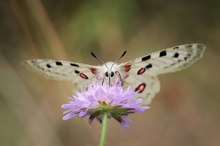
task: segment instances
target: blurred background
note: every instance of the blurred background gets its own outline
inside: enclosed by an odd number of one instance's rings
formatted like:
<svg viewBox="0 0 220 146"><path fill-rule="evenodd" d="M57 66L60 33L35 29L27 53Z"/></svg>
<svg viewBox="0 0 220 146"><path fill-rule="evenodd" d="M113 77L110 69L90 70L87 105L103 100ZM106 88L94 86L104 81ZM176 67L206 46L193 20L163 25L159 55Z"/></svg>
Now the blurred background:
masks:
<svg viewBox="0 0 220 146"><path fill-rule="evenodd" d="M71 82L50 80L44 78L40 75L29 71L20 64L23 60L35 58L59 59L99 65L99 62L90 56L90 51L94 52L105 61L115 60L124 50L128 50L127 54L120 62L126 61L158 50L177 45L189 43L202 43L208 46L203 58L187 69L176 73L158 76L161 82L161 90L151 104L151 109L143 113L139 113L131 116L134 123L130 124L131 128L125 130L114 120L109 120L106 146L132 146L136 145L141 146L186 146L220 146L220 81L219 77L220 73L220 40L220 1L216 0L185 1L177 0L170 1L160 0L151 1L147 0L61 0L1 0L0 9L0 146L94 146L99 144L100 131L101 125L95 122L91 126L87 122L87 118L82 119L76 118L63 122L61 105L68 102L68 98L72 93Z"/></svg>

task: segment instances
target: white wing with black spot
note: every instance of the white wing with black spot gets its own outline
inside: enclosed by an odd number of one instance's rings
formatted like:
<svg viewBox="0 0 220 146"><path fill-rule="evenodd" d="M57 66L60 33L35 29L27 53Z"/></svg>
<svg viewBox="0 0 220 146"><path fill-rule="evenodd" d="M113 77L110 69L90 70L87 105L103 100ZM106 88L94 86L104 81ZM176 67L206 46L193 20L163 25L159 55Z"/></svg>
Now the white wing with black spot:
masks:
<svg viewBox="0 0 220 146"><path fill-rule="evenodd" d="M32 70L38 72L46 77L53 79L60 80L69 80L73 81L74 87L75 85L78 90L78 85L79 83L81 87L84 83L85 85L96 79L96 73L99 68L100 70L100 67L99 66L95 66L79 63L72 62L66 61L56 60L36 59L31 59L33 60L28 60L21 63L23 64Z"/></svg>
<svg viewBox="0 0 220 146"><path fill-rule="evenodd" d="M202 44L187 44L185 45L175 46L167 49L149 54L145 56L140 57L128 62L119 65L121 73L122 71L123 73L125 78L124 79L124 83L127 84L132 85L134 90L139 92L138 97L140 97L146 99L146 103L148 104L157 92L159 92L160 85L158 80L156 76L160 74L179 71L189 66L196 61L201 58L204 52L206 47Z"/></svg>
<svg viewBox="0 0 220 146"><path fill-rule="evenodd" d="M154 76L165 73L174 72L181 70L189 66L196 61L201 58L205 50L205 45L201 44L188 44L186 45L182 45L173 47L144 56L135 59L129 62L125 63L126 64L132 64L132 68L140 68L139 73L140 74L146 71L146 74Z"/></svg>

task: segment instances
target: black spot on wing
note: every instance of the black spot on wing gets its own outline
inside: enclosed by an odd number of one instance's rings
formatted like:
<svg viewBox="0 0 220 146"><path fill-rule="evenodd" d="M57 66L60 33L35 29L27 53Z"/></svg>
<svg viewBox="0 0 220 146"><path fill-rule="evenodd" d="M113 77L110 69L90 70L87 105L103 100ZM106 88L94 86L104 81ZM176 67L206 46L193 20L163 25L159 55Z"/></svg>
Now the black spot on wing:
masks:
<svg viewBox="0 0 220 146"><path fill-rule="evenodd" d="M148 64L145 68L148 69L152 68L152 64Z"/></svg>
<svg viewBox="0 0 220 146"><path fill-rule="evenodd" d="M79 65L74 63L70 63L71 66L79 67Z"/></svg>
<svg viewBox="0 0 220 146"><path fill-rule="evenodd" d="M179 53L175 53L173 57L176 58L180 57L179 56Z"/></svg>
<svg viewBox="0 0 220 146"><path fill-rule="evenodd" d="M149 55L144 57L143 56L142 61L144 61L149 60L151 57L151 55Z"/></svg>
<svg viewBox="0 0 220 146"><path fill-rule="evenodd" d="M50 68L52 67L50 64L46 64L47 67Z"/></svg>
<svg viewBox="0 0 220 146"><path fill-rule="evenodd" d="M179 47L177 46L172 49L179 49Z"/></svg>
<svg viewBox="0 0 220 146"><path fill-rule="evenodd" d="M75 70L75 73L77 74L81 73L77 70Z"/></svg>
<svg viewBox="0 0 220 146"><path fill-rule="evenodd" d="M63 65L62 62L58 61L56 61L56 65L60 65L59 66Z"/></svg>
<svg viewBox="0 0 220 146"><path fill-rule="evenodd" d="M162 57L167 55L167 54L166 50L164 50L160 52L159 57Z"/></svg>

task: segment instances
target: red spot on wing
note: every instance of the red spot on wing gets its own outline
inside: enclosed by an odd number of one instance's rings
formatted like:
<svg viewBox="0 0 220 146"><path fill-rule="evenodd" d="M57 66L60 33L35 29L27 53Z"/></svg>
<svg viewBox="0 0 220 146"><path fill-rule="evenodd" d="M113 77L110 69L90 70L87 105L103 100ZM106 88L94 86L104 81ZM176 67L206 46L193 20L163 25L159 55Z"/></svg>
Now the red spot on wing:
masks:
<svg viewBox="0 0 220 146"><path fill-rule="evenodd" d="M142 69L138 70L137 74L139 75L143 74L146 70L145 68L140 68Z"/></svg>
<svg viewBox="0 0 220 146"><path fill-rule="evenodd" d="M88 79L88 76L82 73L80 73L79 76L84 79Z"/></svg>
<svg viewBox="0 0 220 146"><path fill-rule="evenodd" d="M90 68L91 72L94 74L98 73L96 72L98 71L94 68Z"/></svg>
<svg viewBox="0 0 220 146"><path fill-rule="evenodd" d="M142 93L144 90L146 86L146 84L144 83L139 84L135 89L135 92Z"/></svg>
<svg viewBox="0 0 220 146"><path fill-rule="evenodd" d="M125 72L129 72L131 68L131 65L125 65L124 68Z"/></svg>

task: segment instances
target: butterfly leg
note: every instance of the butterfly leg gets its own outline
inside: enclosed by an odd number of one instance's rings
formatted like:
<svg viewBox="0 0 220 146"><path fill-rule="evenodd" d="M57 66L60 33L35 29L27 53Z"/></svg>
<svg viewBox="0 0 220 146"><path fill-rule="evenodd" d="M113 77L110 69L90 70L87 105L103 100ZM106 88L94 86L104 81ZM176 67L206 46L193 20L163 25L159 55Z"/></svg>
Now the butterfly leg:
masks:
<svg viewBox="0 0 220 146"><path fill-rule="evenodd" d="M117 71L116 70L116 74L118 74L120 80L121 86L123 86L123 82L121 74Z"/></svg>
<svg viewBox="0 0 220 146"><path fill-rule="evenodd" d="M104 84L105 76L102 81L102 86Z"/></svg>

